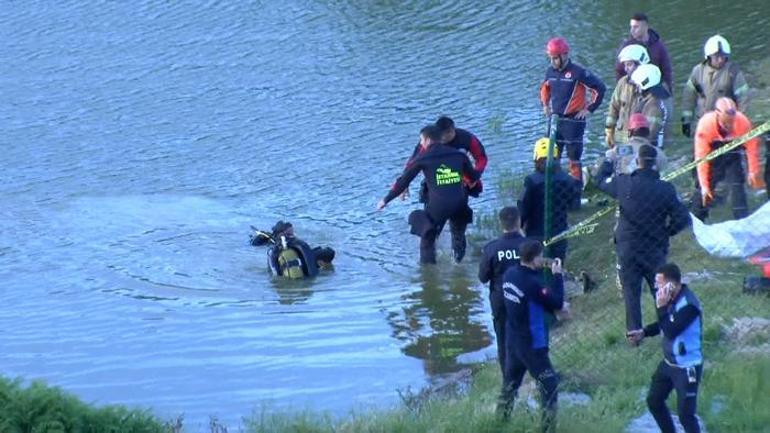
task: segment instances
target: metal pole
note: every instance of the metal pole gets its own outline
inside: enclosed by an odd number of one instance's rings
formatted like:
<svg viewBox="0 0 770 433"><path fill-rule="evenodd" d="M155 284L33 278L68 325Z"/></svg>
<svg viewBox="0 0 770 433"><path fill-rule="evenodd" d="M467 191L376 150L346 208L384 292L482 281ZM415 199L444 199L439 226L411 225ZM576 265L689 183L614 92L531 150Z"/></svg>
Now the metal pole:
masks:
<svg viewBox="0 0 770 433"><path fill-rule="evenodd" d="M549 143L546 163L544 201L544 241L549 240L553 234L551 229L552 211L552 203L553 197L551 184L552 182L552 171L553 164L559 164L558 160L554 161L553 154L553 150L556 145L556 136L559 116L553 113L549 120L550 125L549 138ZM552 257L551 252L551 245L546 246L544 256L548 257Z"/></svg>

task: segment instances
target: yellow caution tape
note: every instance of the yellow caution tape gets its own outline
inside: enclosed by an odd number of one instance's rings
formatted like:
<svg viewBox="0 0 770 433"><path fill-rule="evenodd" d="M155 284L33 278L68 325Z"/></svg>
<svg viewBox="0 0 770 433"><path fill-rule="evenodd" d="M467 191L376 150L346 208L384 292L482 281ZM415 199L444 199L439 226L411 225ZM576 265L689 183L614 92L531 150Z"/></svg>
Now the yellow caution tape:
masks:
<svg viewBox="0 0 770 433"><path fill-rule="evenodd" d="M662 180L668 181L689 172L699 164L714 159L744 144L750 140L763 134L770 131L770 121L768 121L750 131L746 134L719 148L711 152L702 158L695 160L664 176ZM617 205L613 204L600 210L578 223L548 240L544 241L544 245L547 246L563 240L583 235L592 233L598 224L593 222L616 209Z"/></svg>

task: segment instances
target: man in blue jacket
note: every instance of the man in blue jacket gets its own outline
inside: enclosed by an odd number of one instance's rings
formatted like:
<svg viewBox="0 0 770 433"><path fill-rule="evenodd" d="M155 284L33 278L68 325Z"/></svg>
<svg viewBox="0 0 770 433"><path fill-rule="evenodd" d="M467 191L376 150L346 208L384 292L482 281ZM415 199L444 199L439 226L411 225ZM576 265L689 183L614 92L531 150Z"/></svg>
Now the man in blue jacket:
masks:
<svg viewBox="0 0 770 433"><path fill-rule="evenodd" d="M681 280L681 272L677 265L669 263L660 267L655 275L656 293L656 302L658 321L647 326L642 330L631 331L627 335L629 340L637 345L643 338L663 334L662 343L664 357L653 376L647 399L649 409L663 433L675 433L676 430L670 413L665 402L673 388L677 392L677 413L686 433L700 433L700 426L695 415L697 406L697 394L702 375L703 361L701 349L702 333L702 312L699 301L695 295Z"/></svg>
<svg viewBox="0 0 770 433"><path fill-rule="evenodd" d="M482 257L479 267L479 280L483 283L489 282L489 298L493 319L493 323L496 339L499 364L503 375L506 356L505 351L505 328L506 314L502 291L503 277L506 271L511 267L519 264L519 246L527 240L522 234L520 226L520 218L518 209L512 206L503 208L499 213L499 219L503 232L502 236L486 244L482 250Z"/></svg>
<svg viewBox="0 0 770 433"><path fill-rule="evenodd" d="M654 298L654 280L655 270L666 262L670 238L678 233L690 224L689 213L685 205L681 202L673 185L666 181L660 179L659 173L654 168L658 152L653 146L645 144L639 147L637 158L637 169L629 175L625 174L613 175L613 161L606 159L600 168L597 180L598 188L618 200L619 217L615 232L615 241L618 266L618 275L622 288L625 302L627 331L639 330L642 326L641 295L642 280L646 280Z"/></svg>
<svg viewBox="0 0 770 433"><path fill-rule="evenodd" d="M548 353L549 349L549 336L545 315L564 309L564 292L561 263L559 259L554 259L551 265L553 276L548 284L545 283L543 268L549 263L543 257L543 246L539 241L529 240L520 246L520 264L506 270L503 281L503 293L506 312L506 357L503 389L498 406L498 413L505 419L509 418L517 392L527 371L535 378L541 391L542 423L542 432L555 431L555 421L559 378L552 366Z"/></svg>

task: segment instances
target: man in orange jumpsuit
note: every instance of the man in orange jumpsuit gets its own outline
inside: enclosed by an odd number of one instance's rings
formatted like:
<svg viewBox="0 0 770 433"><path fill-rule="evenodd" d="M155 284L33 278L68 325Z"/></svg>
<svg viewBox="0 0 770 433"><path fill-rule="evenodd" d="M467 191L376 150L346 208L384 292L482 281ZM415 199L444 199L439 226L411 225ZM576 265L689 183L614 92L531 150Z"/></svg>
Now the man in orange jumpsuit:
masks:
<svg viewBox="0 0 770 433"><path fill-rule="evenodd" d="M747 216L748 212L744 182L744 171L742 161L745 148L748 165L748 183L754 190L766 187L760 169L760 143L758 138L753 138L742 146L732 150L710 161L701 163L697 167L698 186L699 192L693 198L694 207L693 212L696 217L704 221L708 216L708 210L714 198L714 189L720 181L725 180L729 185L733 215L737 219ZM731 98L723 97L716 101L715 110L707 113L698 121L694 146L695 159L701 158L748 132L753 128L751 122L744 114L737 110L735 102Z"/></svg>

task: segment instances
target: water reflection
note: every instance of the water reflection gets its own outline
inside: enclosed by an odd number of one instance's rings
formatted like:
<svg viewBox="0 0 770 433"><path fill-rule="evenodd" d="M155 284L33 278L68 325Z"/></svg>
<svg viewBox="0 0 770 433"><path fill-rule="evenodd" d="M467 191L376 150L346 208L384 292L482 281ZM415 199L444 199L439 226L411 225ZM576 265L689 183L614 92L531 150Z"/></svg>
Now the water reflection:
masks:
<svg viewBox="0 0 770 433"><path fill-rule="evenodd" d="M423 360L426 373L430 375L438 375L458 371L463 367L457 359L459 355L478 351L490 345L491 341L489 330L480 316L484 313L484 301L480 293L473 288L474 281L466 273L466 268L454 267L449 271L443 266L429 266L422 268L415 282L421 288L403 296L403 309L399 312L389 313L387 320L393 328L393 337L405 343L401 351L409 356Z"/></svg>
<svg viewBox="0 0 770 433"><path fill-rule="evenodd" d="M305 302L314 294L313 285L313 280L309 279L297 280L293 280L285 278L271 278L271 285L278 297L279 304L283 305L300 304Z"/></svg>

